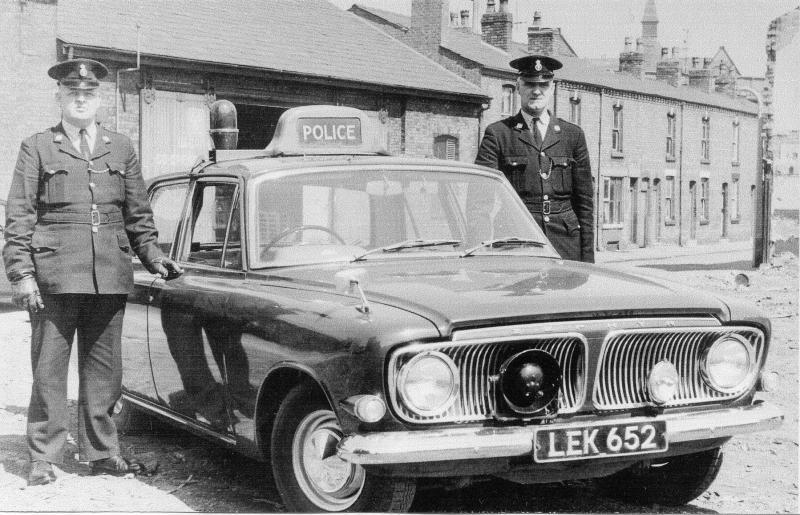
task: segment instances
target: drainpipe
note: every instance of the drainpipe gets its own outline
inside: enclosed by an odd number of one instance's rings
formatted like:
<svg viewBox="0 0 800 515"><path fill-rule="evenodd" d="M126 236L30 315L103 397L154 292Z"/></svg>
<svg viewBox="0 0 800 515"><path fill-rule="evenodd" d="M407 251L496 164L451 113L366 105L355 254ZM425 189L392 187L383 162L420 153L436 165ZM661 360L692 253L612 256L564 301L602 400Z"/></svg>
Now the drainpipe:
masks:
<svg viewBox="0 0 800 515"><path fill-rule="evenodd" d="M679 214L678 219L679 236L678 241L679 246L684 246L683 221L683 167L684 128L685 102L680 102L680 128L678 170L678 210Z"/></svg>
<svg viewBox="0 0 800 515"><path fill-rule="evenodd" d="M120 90L119 86L120 80L120 73L125 72L140 71L140 29L141 25L137 22L136 27L137 37L136 64L136 68L118 69L116 73L115 96L115 131L119 133L119 121L120 117L119 108L119 102ZM140 152L141 150L141 136L140 139ZM141 113L140 118L141 120Z"/></svg>
<svg viewBox="0 0 800 515"><path fill-rule="evenodd" d="M602 130L603 108L603 88L599 89L599 111L600 115L598 119L598 152L597 169L595 172L595 185L596 189L595 194L595 247L597 251L601 250L600 246L601 218L600 211L602 207L600 196L601 188L602 190L601 175L602 149Z"/></svg>

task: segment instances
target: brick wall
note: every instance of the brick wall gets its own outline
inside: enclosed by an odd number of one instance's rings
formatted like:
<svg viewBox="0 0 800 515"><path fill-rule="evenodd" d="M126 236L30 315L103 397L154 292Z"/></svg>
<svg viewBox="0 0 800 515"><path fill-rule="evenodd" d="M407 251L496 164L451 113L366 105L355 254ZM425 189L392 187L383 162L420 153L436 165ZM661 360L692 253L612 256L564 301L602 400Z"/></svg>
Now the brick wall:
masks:
<svg viewBox="0 0 800 515"><path fill-rule="evenodd" d="M476 154L479 142L479 129L477 117L469 116L471 107L451 103L439 102L417 99L408 101L406 112L405 128L406 155L420 157L433 157L433 140L436 136L449 135L457 137L459 142L459 160L463 162L473 162Z"/></svg>
<svg viewBox="0 0 800 515"><path fill-rule="evenodd" d="M59 110L54 98L57 88L55 82L47 76L47 69L56 62L55 27L56 5L48 2L20 2L16 0L0 0L0 46L3 50L3 56L0 60L0 88L4 93L0 98L0 111L4 114L0 129L0 198L6 199L21 141L26 137L56 124L59 119Z"/></svg>
<svg viewBox="0 0 800 515"><path fill-rule="evenodd" d="M687 103L682 113L680 102L606 90L601 95L598 89L572 83L560 83L557 91L556 106L558 116L569 121L570 99L576 92L580 99L582 127L585 133L596 187L602 188L604 176L623 178L622 214L624 222L618 226L602 223L603 206L602 191L596 191L595 197L599 222L598 243L601 248L676 243L688 244L718 241L723 238L723 184L727 184L728 204L726 237L732 241L752 238L753 202L750 192L757 178L757 121L754 115ZM708 178L708 223L695 219L693 239L691 228L690 182L696 182L698 212L701 178ZM623 153L611 152L611 130L614 106L618 102L623 108ZM671 109L675 112L676 132L676 157L674 161L666 159L667 114ZM665 218L665 200L669 176L675 183L674 207L680 214L673 223ZM701 162L702 117L707 114L711 124L709 161ZM739 163L733 163L732 146L735 120L739 123ZM738 177L739 219L733 219L734 181ZM636 228L631 225L634 198L638 204ZM682 159L681 154L681 124L683 124Z"/></svg>
<svg viewBox="0 0 800 515"><path fill-rule="evenodd" d="M409 31L401 36L401 40L416 50L433 59L437 60L442 39L442 31L449 26L449 3L442 0L412 0L411 26Z"/></svg>

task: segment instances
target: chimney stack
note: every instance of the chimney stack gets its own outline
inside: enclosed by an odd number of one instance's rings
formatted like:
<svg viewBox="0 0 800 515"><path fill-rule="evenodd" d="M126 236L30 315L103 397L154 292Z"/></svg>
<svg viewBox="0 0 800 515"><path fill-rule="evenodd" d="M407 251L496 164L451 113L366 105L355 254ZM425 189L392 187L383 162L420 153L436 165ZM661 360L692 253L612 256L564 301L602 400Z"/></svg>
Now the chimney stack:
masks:
<svg viewBox="0 0 800 515"><path fill-rule="evenodd" d="M542 13L537 10L534 14L533 24L528 29L528 53L548 56L552 56L556 55L556 37L558 31L551 28L542 27Z"/></svg>
<svg viewBox="0 0 800 515"><path fill-rule="evenodd" d="M619 71L640 79L642 79L644 75L643 65L645 58L644 54L635 50L634 52L624 52L620 54L619 61Z"/></svg>
<svg viewBox="0 0 800 515"><path fill-rule="evenodd" d="M496 5L494 0L488 0L487 5L487 12L482 16L481 20L482 36L484 41L492 45L505 51L510 50L513 24L512 14L508 11L507 6L508 0L500 0L500 10L496 10Z"/></svg>
<svg viewBox="0 0 800 515"><path fill-rule="evenodd" d="M686 72L688 79L688 85L692 87L708 93L713 92L715 88L715 82L712 69L706 68L698 68L694 67Z"/></svg>
<svg viewBox="0 0 800 515"><path fill-rule="evenodd" d="M438 61L443 31L447 29L450 23L449 3L445 0L412 0L411 25L408 32L404 35L403 40L413 48L430 58Z"/></svg>
<svg viewBox="0 0 800 515"><path fill-rule="evenodd" d="M680 62L677 58L676 53L676 47L672 47L672 56L670 57L669 53L670 49L664 46L661 50L661 59L656 64L656 79L677 87L680 83L681 73L681 67Z"/></svg>

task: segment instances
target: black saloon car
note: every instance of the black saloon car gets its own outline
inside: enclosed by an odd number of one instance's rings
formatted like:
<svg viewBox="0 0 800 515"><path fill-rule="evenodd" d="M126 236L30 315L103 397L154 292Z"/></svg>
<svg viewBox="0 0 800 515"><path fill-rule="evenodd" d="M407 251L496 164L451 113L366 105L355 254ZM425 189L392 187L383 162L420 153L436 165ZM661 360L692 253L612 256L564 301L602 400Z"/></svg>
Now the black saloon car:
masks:
<svg viewBox="0 0 800 515"><path fill-rule="evenodd" d="M124 331L124 393L116 417L123 427L138 412L152 413L270 465L288 511L392 511L409 509L418 478L502 478L525 485L588 477L623 488L609 493L649 503L686 504L707 488L719 469L724 444L736 434L773 428L782 422L782 413L755 398L770 339L770 321L752 308L687 288L559 258L501 172L453 161L390 157L382 151L370 117L352 108L320 106L290 109L282 116L272 143L263 151L217 151L213 160L184 174L159 177L149 188L162 248L186 269L180 278L155 278L137 265Z"/></svg>

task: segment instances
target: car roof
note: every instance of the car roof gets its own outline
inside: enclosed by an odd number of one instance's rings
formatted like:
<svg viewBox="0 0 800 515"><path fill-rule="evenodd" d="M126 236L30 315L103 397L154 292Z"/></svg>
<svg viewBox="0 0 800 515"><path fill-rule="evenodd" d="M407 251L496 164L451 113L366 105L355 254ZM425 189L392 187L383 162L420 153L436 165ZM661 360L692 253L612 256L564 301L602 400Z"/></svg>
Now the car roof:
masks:
<svg viewBox="0 0 800 515"><path fill-rule="evenodd" d="M368 156L360 155L314 156L270 157L266 155L253 157L254 151L227 151L226 155L231 156L238 152L242 152L247 157L226 159L208 163L203 166L195 166L192 170L164 175L151 179L153 183L182 178L199 177L207 175L223 175L241 177L245 180L275 172L289 172L323 168L393 166L435 168L444 171L449 170L468 171L503 176L500 171L466 162L428 158L417 158L390 156Z"/></svg>

